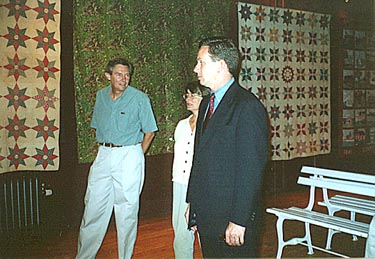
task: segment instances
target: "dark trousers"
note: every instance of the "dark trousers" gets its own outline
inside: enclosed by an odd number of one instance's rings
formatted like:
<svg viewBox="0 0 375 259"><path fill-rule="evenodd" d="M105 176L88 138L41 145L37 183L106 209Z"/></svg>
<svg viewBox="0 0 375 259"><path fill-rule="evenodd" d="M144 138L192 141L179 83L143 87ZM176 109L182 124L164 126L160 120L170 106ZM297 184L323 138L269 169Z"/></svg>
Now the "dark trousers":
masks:
<svg viewBox="0 0 375 259"><path fill-rule="evenodd" d="M260 236L258 231L255 233L251 233L251 229L247 229L245 235L245 244L241 246L230 246L225 242L223 234L216 234L211 231L204 231L207 229L198 226L199 235L201 244L203 258L207 259L210 258L229 258L233 259L238 258L259 258L259 252Z"/></svg>

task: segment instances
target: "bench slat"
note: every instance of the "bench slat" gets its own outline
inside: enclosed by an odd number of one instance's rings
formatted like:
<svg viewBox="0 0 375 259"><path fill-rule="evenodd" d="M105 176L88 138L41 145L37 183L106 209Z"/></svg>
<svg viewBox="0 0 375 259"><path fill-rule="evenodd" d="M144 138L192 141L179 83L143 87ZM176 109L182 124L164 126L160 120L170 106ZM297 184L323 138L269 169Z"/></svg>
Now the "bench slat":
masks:
<svg viewBox="0 0 375 259"><path fill-rule="evenodd" d="M303 209L296 207L291 207L290 210L295 211L301 213L306 213L306 216L310 214L320 219L321 220L329 220L329 223L333 224L342 225L346 225L349 227L356 227L364 229L362 230L368 231L369 225L365 223L361 222L348 220L349 219L334 216L328 215L327 214L314 211L311 211Z"/></svg>
<svg viewBox="0 0 375 259"><path fill-rule="evenodd" d="M375 211L375 206L367 203L363 203L353 202L349 200L343 200L333 199L329 199L330 203L345 206L347 206L360 209L364 209L370 211Z"/></svg>
<svg viewBox="0 0 375 259"><path fill-rule="evenodd" d="M330 201L331 206L335 207L336 208L340 208L341 210L352 211L358 213L367 215L371 216L374 215L374 210L372 209L368 209L361 206L355 205L350 205L343 203L337 203L334 201Z"/></svg>
<svg viewBox="0 0 375 259"><path fill-rule="evenodd" d="M286 209L272 208L268 208L266 212L272 213L276 215L282 215L290 219L299 220L297 221L305 222L322 227L329 228L339 231L367 238L368 234L369 225L364 223L353 221L347 220L349 219L340 218L321 213L311 211L294 207Z"/></svg>
<svg viewBox="0 0 375 259"><path fill-rule="evenodd" d="M375 184L375 177L374 175L370 175L358 173L341 171L337 170L321 168L307 166L303 166L301 170L302 173L310 174L319 175L336 178L344 179L357 182L363 182Z"/></svg>
<svg viewBox="0 0 375 259"><path fill-rule="evenodd" d="M355 197L342 195L334 195L334 196L330 198L336 201L345 201L354 203L359 204L364 204L362 205L367 206L374 207L375 209L375 200L370 200L368 199Z"/></svg>
<svg viewBox="0 0 375 259"><path fill-rule="evenodd" d="M340 195L336 195L328 199L329 204L325 203L327 202L322 201L317 204L325 206L330 206L337 209L349 211L366 215L373 216L375 213L375 201L363 199L364 198L359 198L347 196Z"/></svg>
<svg viewBox="0 0 375 259"><path fill-rule="evenodd" d="M322 178L309 178L300 176L298 179L298 184L301 184L309 186L313 186L322 188L326 188L332 190L364 195L368 196L375 197L375 186L370 184L362 183L352 183L348 181L342 180L337 180Z"/></svg>

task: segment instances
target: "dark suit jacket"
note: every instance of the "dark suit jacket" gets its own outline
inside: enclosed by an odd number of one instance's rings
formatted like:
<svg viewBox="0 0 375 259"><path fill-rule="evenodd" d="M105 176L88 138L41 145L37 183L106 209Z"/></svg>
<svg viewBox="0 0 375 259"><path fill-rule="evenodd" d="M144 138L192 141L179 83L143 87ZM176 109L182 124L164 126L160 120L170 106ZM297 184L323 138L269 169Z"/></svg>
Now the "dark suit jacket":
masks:
<svg viewBox="0 0 375 259"><path fill-rule="evenodd" d="M256 224L259 213L262 209L261 196L263 173L268 156L268 123L264 107L252 93L244 89L234 82L227 91L210 120L204 132L202 132L202 125L210 96L204 97L200 105L196 131L193 163L188 187L187 200L190 204L190 212L197 214L198 231L209 228L217 234L223 234L229 221L246 227L247 231Z"/></svg>

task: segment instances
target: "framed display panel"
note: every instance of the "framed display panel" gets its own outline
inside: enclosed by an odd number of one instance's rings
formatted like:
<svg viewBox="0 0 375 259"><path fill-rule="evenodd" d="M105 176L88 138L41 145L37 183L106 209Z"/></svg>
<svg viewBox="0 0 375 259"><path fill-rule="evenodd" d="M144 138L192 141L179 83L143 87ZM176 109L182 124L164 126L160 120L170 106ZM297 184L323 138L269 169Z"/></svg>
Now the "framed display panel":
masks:
<svg viewBox="0 0 375 259"><path fill-rule="evenodd" d="M341 111L340 127L339 154L342 156L348 156L365 154L375 151L375 32L371 31L348 29L343 29L342 34L342 73L340 94L341 93Z"/></svg>

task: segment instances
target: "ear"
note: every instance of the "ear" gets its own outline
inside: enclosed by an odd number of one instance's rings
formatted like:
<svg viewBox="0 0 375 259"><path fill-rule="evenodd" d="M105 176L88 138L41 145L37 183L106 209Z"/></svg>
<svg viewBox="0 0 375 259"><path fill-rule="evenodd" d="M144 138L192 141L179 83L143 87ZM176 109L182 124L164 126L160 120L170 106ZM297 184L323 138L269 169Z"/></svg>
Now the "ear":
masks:
<svg viewBox="0 0 375 259"><path fill-rule="evenodd" d="M218 61L220 62L220 67L221 71L223 71L228 72L229 70L227 65L225 61L223 60Z"/></svg>
<svg viewBox="0 0 375 259"><path fill-rule="evenodd" d="M110 82L111 78L111 75L107 72L105 72L106 79L107 78Z"/></svg>

